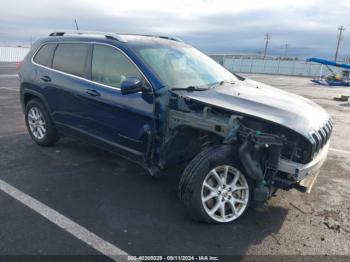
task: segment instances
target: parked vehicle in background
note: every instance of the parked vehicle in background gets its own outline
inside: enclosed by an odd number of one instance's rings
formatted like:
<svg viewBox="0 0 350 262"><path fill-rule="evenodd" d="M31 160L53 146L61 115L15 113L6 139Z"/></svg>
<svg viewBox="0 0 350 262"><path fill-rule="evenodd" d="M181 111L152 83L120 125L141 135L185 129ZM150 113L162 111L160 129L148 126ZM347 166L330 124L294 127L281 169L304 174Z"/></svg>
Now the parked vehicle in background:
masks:
<svg viewBox="0 0 350 262"><path fill-rule="evenodd" d="M24 61L19 74L21 85L20 97L29 133L36 143L43 146L53 145L60 137L69 136L78 138L123 156L147 169L152 176L160 176L166 168L177 166L185 167L179 185L179 196L194 219L205 222L226 223L239 218L245 211L252 200L266 201L280 188L287 190L294 188L304 192L311 187L326 157L333 124L325 110L309 100L233 74L199 51L175 38L159 36L139 35L124 35L100 33L65 33L57 32L36 42Z"/></svg>

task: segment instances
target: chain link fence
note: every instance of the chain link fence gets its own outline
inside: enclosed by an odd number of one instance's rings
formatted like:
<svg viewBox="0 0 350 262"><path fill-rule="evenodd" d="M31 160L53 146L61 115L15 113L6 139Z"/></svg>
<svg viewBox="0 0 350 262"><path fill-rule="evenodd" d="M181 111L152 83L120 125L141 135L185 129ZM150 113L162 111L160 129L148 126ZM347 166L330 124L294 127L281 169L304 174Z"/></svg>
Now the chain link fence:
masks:
<svg viewBox="0 0 350 262"><path fill-rule="evenodd" d="M0 46L0 62L17 62L22 61L29 51L31 49L28 47L16 47Z"/></svg>
<svg viewBox="0 0 350 262"><path fill-rule="evenodd" d="M266 74L285 75L296 76L317 77L317 76L330 74L331 72L328 68L320 64L309 62L295 58L272 58L270 57L265 59L259 58L238 56L222 55L211 55L212 58L221 64L230 71L238 73L255 73ZM339 73L339 69L332 69L334 73Z"/></svg>

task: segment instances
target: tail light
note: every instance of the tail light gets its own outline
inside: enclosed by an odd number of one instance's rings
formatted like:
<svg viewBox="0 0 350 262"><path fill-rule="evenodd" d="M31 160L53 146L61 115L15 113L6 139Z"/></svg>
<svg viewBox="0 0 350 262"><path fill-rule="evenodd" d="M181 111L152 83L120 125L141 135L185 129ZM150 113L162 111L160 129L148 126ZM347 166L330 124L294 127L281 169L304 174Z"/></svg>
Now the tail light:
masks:
<svg viewBox="0 0 350 262"><path fill-rule="evenodd" d="M23 61L18 61L20 62L16 62L16 68L17 70L21 69L22 65L23 65Z"/></svg>

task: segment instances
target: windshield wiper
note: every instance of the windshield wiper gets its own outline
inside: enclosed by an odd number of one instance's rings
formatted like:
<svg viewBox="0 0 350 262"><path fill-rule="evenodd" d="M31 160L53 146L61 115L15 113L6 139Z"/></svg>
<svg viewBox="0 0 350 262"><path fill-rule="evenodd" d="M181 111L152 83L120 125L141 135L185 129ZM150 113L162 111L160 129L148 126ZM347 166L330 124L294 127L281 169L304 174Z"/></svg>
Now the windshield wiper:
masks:
<svg viewBox="0 0 350 262"><path fill-rule="evenodd" d="M221 85L222 85L226 83L231 84L235 84L235 81L231 79L227 80L223 80L218 84Z"/></svg>
<svg viewBox="0 0 350 262"><path fill-rule="evenodd" d="M199 91L204 91L210 89L207 87L203 87L187 86L189 87L181 88L172 88L169 90L175 91L179 90L183 90L188 92Z"/></svg>
<svg viewBox="0 0 350 262"><path fill-rule="evenodd" d="M210 88L215 88L219 86L221 86L226 83L231 84L235 84L234 80L222 80L222 81L214 83L215 84L210 85Z"/></svg>

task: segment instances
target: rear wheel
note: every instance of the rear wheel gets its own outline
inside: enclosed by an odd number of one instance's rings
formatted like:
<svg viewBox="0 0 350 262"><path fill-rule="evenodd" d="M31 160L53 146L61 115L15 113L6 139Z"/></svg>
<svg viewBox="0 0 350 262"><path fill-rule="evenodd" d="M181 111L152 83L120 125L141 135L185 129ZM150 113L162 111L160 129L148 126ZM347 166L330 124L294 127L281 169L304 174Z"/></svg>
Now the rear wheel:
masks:
<svg viewBox="0 0 350 262"><path fill-rule="evenodd" d="M59 138L57 134L56 130L50 117L46 109L40 100L35 99L30 100L26 106L26 112L25 116L26 124L28 131L33 140L38 144L42 146L47 146L55 144Z"/></svg>
<svg viewBox="0 0 350 262"><path fill-rule="evenodd" d="M206 150L195 157L186 168L182 176L179 187L179 194L185 205L189 213L195 220L210 223L227 223L236 220L244 213L248 206L251 198L252 181L243 172L243 168L239 162L235 159L236 153L234 148L230 146L218 146Z"/></svg>

